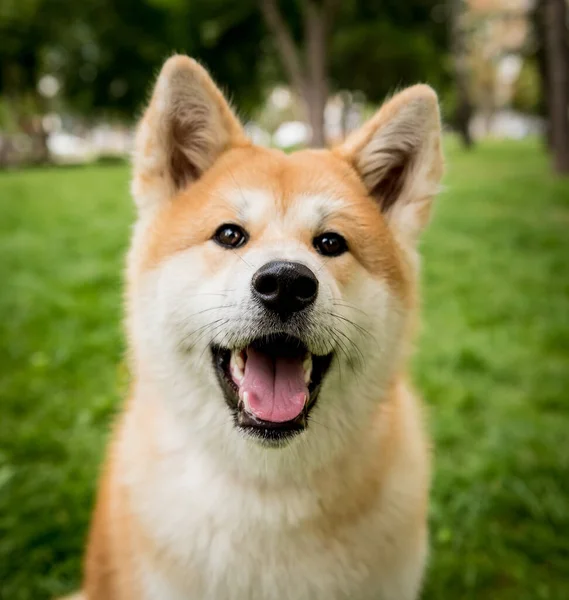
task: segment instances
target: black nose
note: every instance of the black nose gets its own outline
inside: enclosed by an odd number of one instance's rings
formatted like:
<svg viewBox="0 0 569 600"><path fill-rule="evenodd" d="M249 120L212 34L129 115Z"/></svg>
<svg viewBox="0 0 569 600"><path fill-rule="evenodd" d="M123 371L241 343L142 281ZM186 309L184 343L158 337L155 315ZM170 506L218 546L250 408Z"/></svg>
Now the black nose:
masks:
<svg viewBox="0 0 569 600"><path fill-rule="evenodd" d="M278 313L283 320L312 304L316 298L318 289L318 280L312 271L306 266L300 263L284 261L274 261L261 266L252 278L252 286L254 295L263 303L265 307Z"/></svg>

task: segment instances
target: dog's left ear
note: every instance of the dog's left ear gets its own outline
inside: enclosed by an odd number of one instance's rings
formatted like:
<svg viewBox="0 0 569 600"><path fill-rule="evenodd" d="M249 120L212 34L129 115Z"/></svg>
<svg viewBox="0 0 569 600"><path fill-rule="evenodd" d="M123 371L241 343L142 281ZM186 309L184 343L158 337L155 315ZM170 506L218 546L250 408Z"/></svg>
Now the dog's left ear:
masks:
<svg viewBox="0 0 569 600"><path fill-rule="evenodd" d="M371 196L377 201L389 224L408 240L414 242L428 221L432 200L438 190L443 170L440 117L436 93L427 85L416 85L401 92L384 104L374 117L346 139L342 145L335 149L335 153L349 162L356 170Z"/></svg>

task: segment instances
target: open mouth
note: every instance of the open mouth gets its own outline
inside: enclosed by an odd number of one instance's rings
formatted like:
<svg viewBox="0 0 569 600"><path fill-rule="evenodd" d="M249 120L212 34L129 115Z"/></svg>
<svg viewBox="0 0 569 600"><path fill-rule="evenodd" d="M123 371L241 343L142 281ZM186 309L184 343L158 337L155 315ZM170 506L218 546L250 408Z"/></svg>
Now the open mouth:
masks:
<svg viewBox="0 0 569 600"><path fill-rule="evenodd" d="M234 414L236 425L258 439L270 445L280 445L306 428L310 411L315 405L323 378L331 364L332 354L321 356L310 353L304 343L297 338L280 334L258 338L246 347L234 350L212 345L212 353L215 369L227 403Z"/></svg>

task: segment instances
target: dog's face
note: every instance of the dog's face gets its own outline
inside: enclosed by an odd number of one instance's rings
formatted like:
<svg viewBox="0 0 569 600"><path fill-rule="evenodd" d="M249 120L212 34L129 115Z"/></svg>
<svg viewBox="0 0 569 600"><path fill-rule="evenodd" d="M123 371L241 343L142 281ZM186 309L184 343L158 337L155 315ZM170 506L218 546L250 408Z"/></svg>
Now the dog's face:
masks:
<svg viewBox="0 0 569 600"><path fill-rule="evenodd" d="M218 426L264 445L283 447L293 438L313 435L341 438L362 427L399 368L413 304L415 238L425 222L442 170L439 117L434 92L422 85L397 95L365 126L334 151L304 151L288 156L278 151L251 146L222 96L203 69L186 57L174 57L166 63L138 132L135 149L133 191L140 213L130 258L129 325L137 367L150 371L171 391L181 415L188 415L198 427L211 430Z"/></svg>

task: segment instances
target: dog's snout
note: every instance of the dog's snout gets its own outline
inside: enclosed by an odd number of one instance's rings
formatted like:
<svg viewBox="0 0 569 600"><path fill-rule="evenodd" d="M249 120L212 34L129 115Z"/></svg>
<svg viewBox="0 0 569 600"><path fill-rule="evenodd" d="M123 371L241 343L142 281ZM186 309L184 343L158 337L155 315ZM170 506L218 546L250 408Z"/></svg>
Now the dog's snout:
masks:
<svg viewBox="0 0 569 600"><path fill-rule="evenodd" d="M254 275L252 281L253 294L262 302L265 307L278 313L282 318L286 318L310 305L315 301L318 290L318 281L314 273L306 266L300 263L287 261L273 261L262 266Z"/></svg>

